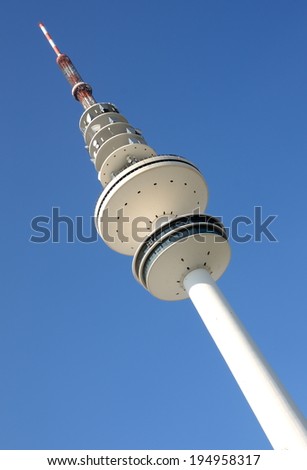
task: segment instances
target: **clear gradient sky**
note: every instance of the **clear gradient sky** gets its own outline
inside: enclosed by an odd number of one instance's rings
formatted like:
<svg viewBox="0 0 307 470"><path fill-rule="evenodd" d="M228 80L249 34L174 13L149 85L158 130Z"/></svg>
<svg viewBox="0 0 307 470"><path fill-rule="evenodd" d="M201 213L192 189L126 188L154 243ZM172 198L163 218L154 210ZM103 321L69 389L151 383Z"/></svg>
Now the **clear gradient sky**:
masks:
<svg viewBox="0 0 307 470"><path fill-rule="evenodd" d="M70 90L55 63L55 56L36 24L43 20L62 51L68 53L84 78L92 84L96 100L114 102L134 126L141 128L148 143L159 153L182 154L200 168L210 186L207 213L222 216L227 227L239 215L253 218L254 206L262 206L263 216L278 215L270 228L278 241L231 242L233 260L218 284L303 413L307 414L306 217L307 2L300 0L164 0L70 1L13 1L3 4L0 19L1 47L1 216L0 378L0 449L270 449L268 442L214 344L190 302L163 302L154 298L133 280L130 258L114 253L99 240L94 243L67 243L66 230L62 227L59 243L31 243L31 220L38 215L49 217L56 206L62 215L84 217L86 233L101 189L77 125L83 108L71 98ZM253 224L241 231L253 235Z"/></svg>

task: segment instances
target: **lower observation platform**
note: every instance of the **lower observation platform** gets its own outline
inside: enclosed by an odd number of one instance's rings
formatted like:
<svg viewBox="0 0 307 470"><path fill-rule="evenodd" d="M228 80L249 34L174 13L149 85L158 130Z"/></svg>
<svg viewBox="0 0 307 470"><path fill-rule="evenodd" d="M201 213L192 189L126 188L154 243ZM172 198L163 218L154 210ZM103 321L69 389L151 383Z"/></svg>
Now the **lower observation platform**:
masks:
<svg viewBox="0 0 307 470"><path fill-rule="evenodd" d="M206 269L216 281L224 272L230 262L230 249L226 232L221 222L214 217L202 214L193 214L179 217L164 225L150 235L139 248L134 257L133 264L133 275L152 295L162 300L181 300L187 298L188 294L184 288L183 281L188 273L199 268Z"/></svg>

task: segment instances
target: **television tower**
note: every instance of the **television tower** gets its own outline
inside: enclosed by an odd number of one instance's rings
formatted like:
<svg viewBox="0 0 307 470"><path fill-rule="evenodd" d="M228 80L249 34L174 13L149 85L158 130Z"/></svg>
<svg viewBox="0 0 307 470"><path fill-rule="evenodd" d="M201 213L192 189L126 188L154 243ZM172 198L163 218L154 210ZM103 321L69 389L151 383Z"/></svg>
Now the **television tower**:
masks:
<svg viewBox="0 0 307 470"><path fill-rule="evenodd" d="M97 103L92 94L92 88L82 78L68 56L61 53L44 26L41 22L39 26L56 54L56 61L72 88L72 94L85 110L80 119L80 128L92 161L98 173L98 178L104 188L95 208L95 220L98 233L109 247L120 253L133 256L133 275L154 296L163 300L180 300L189 297L192 301L274 449L307 449L307 432L304 418L272 371L215 283L224 272L230 260L230 249L225 229L217 218L203 214L207 204L208 194L206 182L198 169L190 161L175 155L159 155L146 142L140 131L132 126L112 103ZM141 230L143 237L138 236Z"/></svg>

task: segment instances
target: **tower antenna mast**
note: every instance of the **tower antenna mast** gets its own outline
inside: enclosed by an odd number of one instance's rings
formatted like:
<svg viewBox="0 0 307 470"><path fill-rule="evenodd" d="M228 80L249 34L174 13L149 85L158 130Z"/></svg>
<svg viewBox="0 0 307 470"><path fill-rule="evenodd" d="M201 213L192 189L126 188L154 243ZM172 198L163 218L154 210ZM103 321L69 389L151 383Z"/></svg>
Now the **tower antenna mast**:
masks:
<svg viewBox="0 0 307 470"><path fill-rule="evenodd" d="M98 177L104 189L97 203L95 211L95 222L98 233L108 246L119 253L133 256L133 273L137 281L156 297L163 300L179 300L190 297L197 310L274 449L307 449L307 435L304 418L275 375L214 282L225 272L230 260L230 249L226 231L219 219L203 213L207 205L208 193L206 182L198 169L186 159L175 155L158 155L146 142L140 131L132 126L112 103L97 103L93 97L91 86L84 82L67 55L61 53L42 23L40 27L57 56L57 62L72 88L72 94L82 105L85 110L80 119L80 128L92 161L98 173ZM146 221L146 228L142 227L143 240L135 231L135 219ZM122 224L127 221L124 234Z"/></svg>
<svg viewBox="0 0 307 470"><path fill-rule="evenodd" d="M86 109L91 106L95 104L96 102L92 94L92 87L88 84L84 82L76 68L73 64L70 58L65 54L61 53L59 49L48 32L43 23L39 23L39 27L45 36L57 57L56 61L62 72L69 83L72 87L72 94L76 100L80 102L84 109Z"/></svg>

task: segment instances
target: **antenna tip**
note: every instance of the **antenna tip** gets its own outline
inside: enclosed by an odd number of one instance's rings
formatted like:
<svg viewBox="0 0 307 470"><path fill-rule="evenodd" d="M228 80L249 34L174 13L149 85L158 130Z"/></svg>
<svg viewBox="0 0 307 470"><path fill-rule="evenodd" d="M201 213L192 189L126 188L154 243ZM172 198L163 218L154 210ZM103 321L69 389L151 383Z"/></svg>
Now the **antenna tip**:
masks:
<svg viewBox="0 0 307 470"><path fill-rule="evenodd" d="M46 29L43 23L41 21L38 25L48 41L50 45L53 49L57 56L61 55L61 53L57 46L55 44L50 35Z"/></svg>
<svg viewBox="0 0 307 470"><path fill-rule="evenodd" d="M43 23L41 22L39 22L38 25L41 30L45 36L48 34L46 29Z"/></svg>

